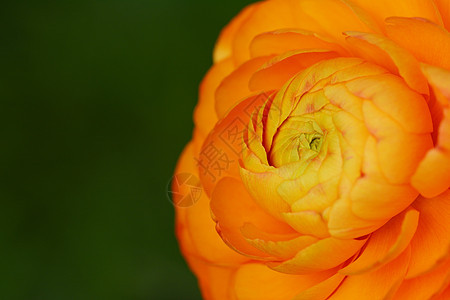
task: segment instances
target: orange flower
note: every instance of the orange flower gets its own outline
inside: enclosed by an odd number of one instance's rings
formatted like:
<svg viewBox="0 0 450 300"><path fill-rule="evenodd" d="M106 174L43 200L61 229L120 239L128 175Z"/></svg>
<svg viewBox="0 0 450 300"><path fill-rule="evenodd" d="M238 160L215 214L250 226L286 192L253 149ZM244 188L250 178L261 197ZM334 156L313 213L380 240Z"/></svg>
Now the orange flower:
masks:
<svg viewBox="0 0 450 300"><path fill-rule="evenodd" d="M199 281L204 298L212 300L365 299L450 299L450 32L450 2L446 0L273 0L253 4L242 11L221 33L214 52L214 64L201 85L199 102L194 114L195 128L193 138L182 154L176 172L193 174L199 178L204 191L196 204L189 207L176 207L177 234L182 252Z"/></svg>

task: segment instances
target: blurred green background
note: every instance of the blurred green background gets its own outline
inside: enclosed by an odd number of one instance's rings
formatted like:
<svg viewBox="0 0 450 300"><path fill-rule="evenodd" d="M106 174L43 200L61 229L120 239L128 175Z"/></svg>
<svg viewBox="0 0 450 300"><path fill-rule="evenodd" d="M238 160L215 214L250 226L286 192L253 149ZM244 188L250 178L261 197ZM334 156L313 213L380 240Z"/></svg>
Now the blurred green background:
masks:
<svg viewBox="0 0 450 300"><path fill-rule="evenodd" d="M134 0L48 1L5 1L0 12L0 233L0 299L134 299L179 300L200 299L196 281L180 255L174 235L173 208L166 195L166 189L178 156L190 138L192 129L192 112L197 100L198 84L210 65L213 44L222 27L242 8L251 1L212 1L184 0L154 1Z"/></svg>

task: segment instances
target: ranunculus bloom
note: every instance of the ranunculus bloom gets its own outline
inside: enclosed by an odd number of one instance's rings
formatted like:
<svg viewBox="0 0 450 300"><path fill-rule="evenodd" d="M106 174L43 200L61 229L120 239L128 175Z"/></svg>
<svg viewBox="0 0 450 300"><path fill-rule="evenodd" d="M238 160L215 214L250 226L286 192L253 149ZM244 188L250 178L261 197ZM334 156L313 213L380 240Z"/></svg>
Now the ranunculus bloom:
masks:
<svg viewBox="0 0 450 300"><path fill-rule="evenodd" d="M450 299L450 32L450 1L444 0L273 0L254 4L243 10L221 33L214 52L214 64L201 84L199 101L194 114L195 127L193 138L181 156L176 173L189 173L199 177L204 190L196 205L176 208L177 235L184 256L198 278L204 298L213 300L386 299Z"/></svg>

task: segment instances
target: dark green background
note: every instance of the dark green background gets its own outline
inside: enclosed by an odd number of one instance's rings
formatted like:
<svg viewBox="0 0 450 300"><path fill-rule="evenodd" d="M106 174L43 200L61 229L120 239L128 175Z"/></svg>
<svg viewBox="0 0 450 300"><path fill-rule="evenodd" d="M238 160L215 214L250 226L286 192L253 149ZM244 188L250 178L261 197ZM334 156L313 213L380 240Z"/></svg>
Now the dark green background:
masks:
<svg viewBox="0 0 450 300"><path fill-rule="evenodd" d="M0 299L174 299L179 300L200 299L196 281L180 255L173 231L173 207L166 197L166 188L179 154L190 138L192 129L192 112L196 102L198 84L211 64L211 54L214 42L220 30L248 1L222 1L218 2L191 0L147 1L131 0L97 1L4 1L0 13Z"/></svg>

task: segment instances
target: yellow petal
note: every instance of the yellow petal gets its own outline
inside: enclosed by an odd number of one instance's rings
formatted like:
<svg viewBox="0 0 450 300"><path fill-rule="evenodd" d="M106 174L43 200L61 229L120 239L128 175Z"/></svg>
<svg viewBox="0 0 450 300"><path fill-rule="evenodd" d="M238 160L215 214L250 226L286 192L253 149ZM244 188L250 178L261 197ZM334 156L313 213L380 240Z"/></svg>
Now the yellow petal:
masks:
<svg viewBox="0 0 450 300"><path fill-rule="evenodd" d="M380 220L388 219L404 210L407 207L414 201L418 194L410 185L393 185L375 178L363 177L358 179L350 194L351 200L351 208L353 213L360 218L371 220Z"/></svg>
<svg viewBox="0 0 450 300"><path fill-rule="evenodd" d="M335 237L340 238L357 238L371 233L379 228L385 224L387 220L372 221L366 220L358 217L352 212L351 208L351 203L350 199L344 198L339 198L328 210L328 226L330 234Z"/></svg>
<svg viewBox="0 0 450 300"><path fill-rule="evenodd" d="M318 241L318 239L311 236L304 235L288 240L274 241L258 239L246 239L250 244L256 248L261 250L274 257L277 259L282 260L289 259L296 255L300 251L305 248Z"/></svg>
<svg viewBox="0 0 450 300"><path fill-rule="evenodd" d="M301 212L284 213L283 216L287 223L298 232L302 234L315 236L320 238L324 238L329 237L328 228L321 215L314 211L303 211Z"/></svg>

